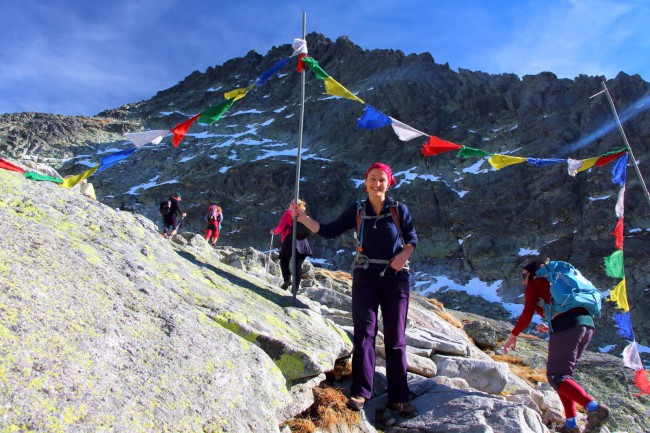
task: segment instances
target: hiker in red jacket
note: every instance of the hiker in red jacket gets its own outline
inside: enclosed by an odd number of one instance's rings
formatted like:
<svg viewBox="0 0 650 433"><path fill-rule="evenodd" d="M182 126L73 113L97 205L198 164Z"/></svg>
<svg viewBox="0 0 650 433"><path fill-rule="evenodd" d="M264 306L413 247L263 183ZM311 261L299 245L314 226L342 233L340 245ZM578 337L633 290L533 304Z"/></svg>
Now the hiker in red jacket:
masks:
<svg viewBox="0 0 650 433"><path fill-rule="evenodd" d="M610 417L610 410L604 404L595 402L573 378L573 373L581 356L586 349L594 333L594 320L585 308L575 308L551 318L551 330L549 337L547 367L547 381L558 393L565 412L566 422L560 431L567 433L577 433L581 431L577 423L576 403L585 408L588 416L585 433L598 432ZM539 304L539 299L548 305L551 301L550 284L546 278L536 276L536 271L546 263L537 259L523 267L522 278L525 289L525 299L524 308L510 335L504 344L503 349L506 354L512 349L516 351L517 337L527 327L536 311L544 319L544 309ZM537 325L538 332L549 332L548 324Z"/></svg>
<svg viewBox="0 0 650 433"><path fill-rule="evenodd" d="M218 240L219 236L221 223L223 219L222 209L216 203L212 203L205 218L207 224L205 238L210 244L211 246L215 246Z"/></svg>
<svg viewBox="0 0 650 433"><path fill-rule="evenodd" d="M281 288L285 290L292 286L290 263L292 255L293 223L293 216L289 207L283 214L278 224L270 233L273 235L281 235L282 246L280 252L280 266L284 282L282 283ZM301 230L299 230L296 243L296 268L294 273L299 288L302 274L302 265L306 257L311 255L312 251L309 243L305 236L301 236ZM298 199L298 205L303 211L306 210L306 204L304 200Z"/></svg>

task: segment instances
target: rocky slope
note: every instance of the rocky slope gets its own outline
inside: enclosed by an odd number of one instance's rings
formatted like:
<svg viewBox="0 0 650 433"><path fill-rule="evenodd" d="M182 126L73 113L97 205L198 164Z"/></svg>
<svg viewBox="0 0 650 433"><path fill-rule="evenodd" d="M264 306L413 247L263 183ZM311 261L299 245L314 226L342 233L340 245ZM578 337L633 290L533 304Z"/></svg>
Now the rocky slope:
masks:
<svg viewBox="0 0 650 433"><path fill-rule="evenodd" d="M495 171L482 159L463 160L450 153L424 160L419 151L421 141L400 142L389 128L372 131L355 131L356 121L362 114L362 104L323 96L323 84L308 71L301 190L314 217L329 221L352 200L364 197L358 186L367 165L378 160L391 164L399 182L392 195L412 209L421 243L413 258L417 269L430 276L444 276L463 283L475 277L488 282L501 281L499 292L505 301L515 301L521 292L518 269L527 259L525 250L572 262L605 291L618 282L602 272L602 259L614 250L612 235L617 188L610 182L609 166L570 177L564 164L539 169L523 164ZM613 118L605 97L589 98L602 90L602 77L577 76L574 80L560 79L550 72L521 78L511 74L493 75L465 70L453 71L446 65L437 64L429 53L414 55L392 50L363 50L344 37L333 42L319 34L308 35L310 53L326 71L371 106L422 131L450 141L492 152L534 157L583 158L597 156L623 144L616 128L579 148L574 144L598 131ZM268 229L274 225L293 194L299 106L299 79L289 67L237 102L216 126L194 126L179 148L171 148L169 136L160 146L146 146L122 163L92 177L99 200L114 208L134 210L157 222L157 203L171 192L182 191L189 214L183 229L202 233L204 211L213 199L222 205L226 214L224 241L239 247L268 248ZM247 85L272 64L291 53L289 45L274 47L263 55L254 52L189 76L148 100L101 112L95 119L27 113L0 116L0 155L49 161L63 174L76 174L97 163L103 152L130 146L118 134L146 129L166 129L224 100L221 92ZM650 346L648 311L650 299L650 230L650 209L629 166L625 218L625 274L637 340ZM606 83L621 113L631 108L638 110L624 124L643 173L649 173L650 114L637 102L648 96L650 85L638 77L621 73ZM355 245L351 235L334 241L314 240L317 255L341 270L349 267L350 255L335 252ZM612 319L615 310L607 307L596 345L615 345L618 354L626 342L616 336Z"/></svg>
<svg viewBox="0 0 650 433"><path fill-rule="evenodd" d="M28 181L17 173L0 170L0 235L4 241L0 256L0 413L2 431L115 432L186 431L223 432L278 432L283 422L300 414L314 402L312 388L324 382L337 361L350 355L350 276L315 270L307 263L305 284L296 302L279 288L278 265L252 249L210 248L201 236L186 232L170 241L161 238L152 222L138 214L116 210L52 183ZM495 361L476 347L464 331L443 320L444 309L413 293L407 333L411 393L421 415L407 421L387 412L383 432L486 431L543 433L558 420L560 405L553 392L513 375L507 363ZM642 400L630 398L630 373L615 356L589 355L578 376L617 412L609 426L631 432L648 431ZM376 415L386 402L384 370L379 359L375 393L358 423L339 431L375 432ZM527 364L533 366L543 357L544 342L534 341L519 348ZM485 327L484 319L465 319L468 328ZM492 329L492 347L496 346L503 325ZM344 381L333 385L343 388L350 385ZM380 338L378 354L384 353Z"/></svg>

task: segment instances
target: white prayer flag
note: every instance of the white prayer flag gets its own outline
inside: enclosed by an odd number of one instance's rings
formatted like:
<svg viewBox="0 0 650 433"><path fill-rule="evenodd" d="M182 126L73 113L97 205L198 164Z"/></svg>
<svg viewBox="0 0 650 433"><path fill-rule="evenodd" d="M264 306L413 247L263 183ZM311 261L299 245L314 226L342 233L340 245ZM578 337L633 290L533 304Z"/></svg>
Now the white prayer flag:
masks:
<svg viewBox="0 0 650 433"><path fill-rule="evenodd" d="M636 371L642 370L644 369L643 364L640 358L636 341L633 341L624 349L622 354L624 363L625 366L632 369Z"/></svg>
<svg viewBox="0 0 650 433"><path fill-rule="evenodd" d="M292 57L301 54L308 54L306 40L297 38L295 38L293 42L292 47L294 50Z"/></svg>
<svg viewBox="0 0 650 433"><path fill-rule="evenodd" d="M625 186L623 186L619 191L617 201L615 208L615 210L617 218L622 218L624 215L624 202Z"/></svg>
<svg viewBox="0 0 650 433"><path fill-rule="evenodd" d="M158 144L161 142L165 135L169 134L171 132L168 130L151 130L135 133L125 133L123 136L133 143L135 147L141 147L149 143Z"/></svg>
<svg viewBox="0 0 650 433"><path fill-rule="evenodd" d="M428 134L426 134L391 117L390 118L392 122L391 125L395 133L401 141L407 141L420 136L424 136Z"/></svg>
<svg viewBox="0 0 650 433"><path fill-rule="evenodd" d="M568 167L568 174L573 177L575 177L577 173L577 171L581 168L583 164L583 160L575 160L570 158L569 157L567 161Z"/></svg>

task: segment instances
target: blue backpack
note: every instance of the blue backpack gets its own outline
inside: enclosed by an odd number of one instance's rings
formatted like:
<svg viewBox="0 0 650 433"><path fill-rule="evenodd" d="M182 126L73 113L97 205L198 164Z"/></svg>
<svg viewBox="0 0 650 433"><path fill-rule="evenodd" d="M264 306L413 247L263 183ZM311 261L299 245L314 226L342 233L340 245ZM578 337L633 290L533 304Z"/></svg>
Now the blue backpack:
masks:
<svg viewBox="0 0 650 433"><path fill-rule="evenodd" d="M550 282L551 303L544 305L545 313L550 329L550 320L559 313L563 313L572 309L581 307L588 311L591 316L596 316L601 317L601 301L604 295L575 268L571 264L561 261L551 261L546 264L536 271L536 275L546 278Z"/></svg>

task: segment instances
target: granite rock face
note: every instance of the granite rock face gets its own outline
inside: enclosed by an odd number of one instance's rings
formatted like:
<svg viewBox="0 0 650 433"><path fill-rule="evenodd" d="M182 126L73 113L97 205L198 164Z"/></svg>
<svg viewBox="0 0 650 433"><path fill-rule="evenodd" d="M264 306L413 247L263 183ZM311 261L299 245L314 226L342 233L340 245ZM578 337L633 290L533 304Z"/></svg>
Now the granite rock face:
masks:
<svg viewBox="0 0 650 433"><path fill-rule="evenodd" d="M0 418L6 431L115 432L194 431L278 432L283 422L304 412L315 400L312 389L324 383L337 362L350 357L351 276L317 268L306 261L303 285L296 299L280 288L276 258L250 248L210 247L201 235L182 231L171 240L160 237L153 223L138 213L118 211L85 196L76 189L65 189L53 183L29 181L18 173L2 170L0 176L0 235L3 239L0 261ZM558 419L559 402L535 384L515 376L507 364L478 349L442 307L415 292L411 294L407 327L408 377L412 400L421 414L409 421L388 413L381 430L388 433L441 431L520 431L546 433ZM628 391L630 372L612 355L589 353L576 374L585 386L616 411L610 426L635 433L648 430L643 404ZM374 433L379 422L375 417L387 403L382 328L379 323L374 393L358 425L342 431ZM536 366L544 358L545 341L522 338L518 352L526 365ZM349 390L349 378L333 386ZM487 327L495 321L478 319Z"/></svg>

